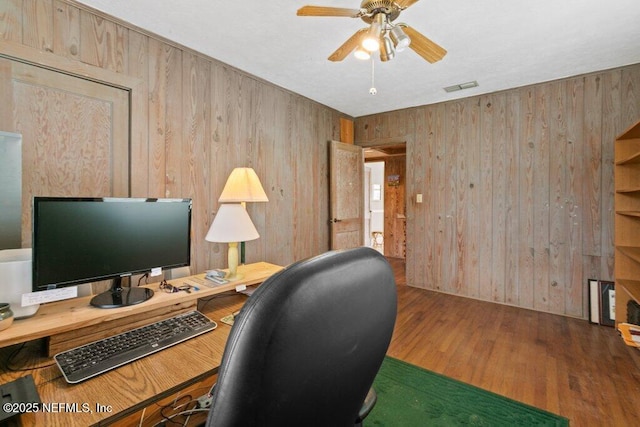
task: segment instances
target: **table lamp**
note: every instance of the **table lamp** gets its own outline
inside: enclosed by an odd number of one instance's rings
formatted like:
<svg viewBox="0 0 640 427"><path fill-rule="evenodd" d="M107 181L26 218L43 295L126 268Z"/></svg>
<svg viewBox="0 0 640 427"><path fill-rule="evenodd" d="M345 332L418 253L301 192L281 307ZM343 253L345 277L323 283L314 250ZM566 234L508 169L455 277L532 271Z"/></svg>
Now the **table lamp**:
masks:
<svg viewBox="0 0 640 427"><path fill-rule="evenodd" d="M238 261L238 242L250 241L260 237L246 210L243 206L238 203L231 203L229 204L221 204L206 235L205 240L212 242L228 243L228 263L229 273L224 278L231 281L240 279L243 277L237 273Z"/></svg>
<svg viewBox="0 0 640 427"><path fill-rule="evenodd" d="M252 168L246 167L240 167L234 169L229 176L218 201L221 203L234 203L257 202L268 202L268 198L256 173Z"/></svg>
<svg viewBox="0 0 640 427"><path fill-rule="evenodd" d="M246 208L246 202L268 202L268 198L258 177L253 168L247 167L239 167L232 170L228 178L218 201L220 203L240 203ZM244 241L241 241L240 258L240 263L244 264L245 260Z"/></svg>

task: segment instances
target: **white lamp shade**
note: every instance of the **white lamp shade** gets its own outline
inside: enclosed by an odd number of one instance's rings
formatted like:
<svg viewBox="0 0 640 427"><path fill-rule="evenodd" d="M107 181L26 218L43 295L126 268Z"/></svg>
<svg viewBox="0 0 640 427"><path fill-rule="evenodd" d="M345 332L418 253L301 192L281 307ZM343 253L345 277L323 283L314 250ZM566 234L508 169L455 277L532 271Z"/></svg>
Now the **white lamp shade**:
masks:
<svg viewBox="0 0 640 427"><path fill-rule="evenodd" d="M234 169L228 178L224 188L218 200L221 203L261 202L268 202L268 198L256 173L252 168L244 167Z"/></svg>
<svg viewBox="0 0 640 427"><path fill-rule="evenodd" d="M259 235L246 210L241 204L232 203L230 204L221 204L206 235L205 240L212 242L228 243L233 242L243 242L258 239Z"/></svg>

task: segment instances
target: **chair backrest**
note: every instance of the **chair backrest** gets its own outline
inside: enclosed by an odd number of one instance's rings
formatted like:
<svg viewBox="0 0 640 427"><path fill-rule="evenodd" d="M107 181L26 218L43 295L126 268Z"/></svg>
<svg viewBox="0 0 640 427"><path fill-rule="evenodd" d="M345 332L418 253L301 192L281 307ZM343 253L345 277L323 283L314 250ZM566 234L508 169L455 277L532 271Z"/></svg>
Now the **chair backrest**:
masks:
<svg viewBox="0 0 640 427"><path fill-rule="evenodd" d="M387 351L394 327L397 309L396 285L392 270L385 258L372 248L361 248L329 252L293 264L271 277L261 285L247 301L234 322L224 353L208 419L209 426L285 426L289 425L320 426L353 426L363 402Z"/></svg>

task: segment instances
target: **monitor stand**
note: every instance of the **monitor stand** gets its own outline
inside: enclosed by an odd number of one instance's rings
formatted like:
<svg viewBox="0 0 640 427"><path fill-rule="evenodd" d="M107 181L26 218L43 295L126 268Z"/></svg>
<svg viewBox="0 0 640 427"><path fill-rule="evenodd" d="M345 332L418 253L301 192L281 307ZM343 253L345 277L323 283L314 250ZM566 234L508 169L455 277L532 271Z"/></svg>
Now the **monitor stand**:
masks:
<svg viewBox="0 0 640 427"><path fill-rule="evenodd" d="M101 308L116 308L138 304L148 300L153 296L154 292L150 289L142 287L130 287L130 276L114 278L111 289L105 292L95 295L89 303L93 306Z"/></svg>

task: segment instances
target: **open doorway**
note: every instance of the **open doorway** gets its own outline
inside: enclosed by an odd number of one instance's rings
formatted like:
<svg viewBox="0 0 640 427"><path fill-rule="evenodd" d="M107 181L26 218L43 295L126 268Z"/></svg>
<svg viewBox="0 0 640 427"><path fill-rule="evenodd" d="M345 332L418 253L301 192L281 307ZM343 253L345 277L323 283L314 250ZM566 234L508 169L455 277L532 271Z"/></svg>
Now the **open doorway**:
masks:
<svg viewBox="0 0 640 427"><path fill-rule="evenodd" d="M365 171L370 170L370 174L365 172L365 203L365 246L377 245L376 249L380 250L386 257L406 259L406 201L405 194L406 172L406 145L403 141L391 144L379 145L364 147ZM377 194L372 194L379 189L375 184L379 184L380 196L379 204L370 204ZM374 178L374 168L380 168L381 178ZM382 166L370 166L380 162ZM382 223L378 222L377 216Z"/></svg>
<svg viewBox="0 0 640 427"><path fill-rule="evenodd" d="M377 250L384 255L384 165L384 161L365 162L365 199L364 203L365 207L365 240L364 244Z"/></svg>

